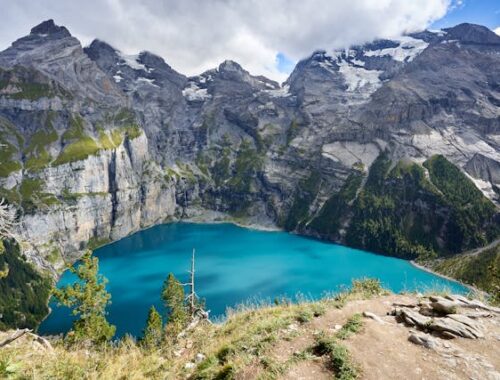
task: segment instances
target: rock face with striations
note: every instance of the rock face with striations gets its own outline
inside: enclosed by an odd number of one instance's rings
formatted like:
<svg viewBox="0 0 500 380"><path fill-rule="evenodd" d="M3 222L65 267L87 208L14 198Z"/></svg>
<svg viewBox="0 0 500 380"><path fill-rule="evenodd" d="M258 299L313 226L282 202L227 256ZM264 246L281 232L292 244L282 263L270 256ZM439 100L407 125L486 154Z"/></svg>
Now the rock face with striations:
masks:
<svg viewBox="0 0 500 380"><path fill-rule="evenodd" d="M189 78L173 70L162 58L148 52L127 56L99 39L84 49L68 30L49 19L0 54L0 142L3 146L0 165L0 194L20 209L19 235L28 257L42 267L57 271L65 260L74 260L84 250L168 219L233 215L260 224L268 224L401 257L454 253L488 243L499 235L498 209L500 150L500 38L486 28L466 23L440 32L425 31L391 40L381 40L339 51L318 51L299 63L283 86L262 76L253 76L235 62L225 61L219 67Z"/></svg>

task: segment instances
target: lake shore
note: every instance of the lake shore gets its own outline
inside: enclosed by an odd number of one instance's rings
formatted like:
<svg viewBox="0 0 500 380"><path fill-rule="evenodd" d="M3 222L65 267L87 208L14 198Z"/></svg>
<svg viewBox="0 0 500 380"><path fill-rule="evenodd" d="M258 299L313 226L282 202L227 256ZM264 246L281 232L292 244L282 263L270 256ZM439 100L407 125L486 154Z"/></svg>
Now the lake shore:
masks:
<svg viewBox="0 0 500 380"><path fill-rule="evenodd" d="M421 264L416 263L414 260L410 260L411 265L419 269L429 273L447 280L450 281L457 283L471 290L471 292L481 294L485 294L485 292L481 290L476 288L473 286L460 281L454 278L445 275L435 271Z"/></svg>

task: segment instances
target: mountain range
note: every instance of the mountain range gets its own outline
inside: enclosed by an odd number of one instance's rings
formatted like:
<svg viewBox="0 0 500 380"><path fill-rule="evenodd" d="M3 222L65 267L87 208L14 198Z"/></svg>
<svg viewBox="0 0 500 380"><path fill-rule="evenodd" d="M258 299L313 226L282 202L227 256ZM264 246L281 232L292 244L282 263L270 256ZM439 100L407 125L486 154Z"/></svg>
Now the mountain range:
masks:
<svg viewBox="0 0 500 380"><path fill-rule="evenodd" d="M250 74L236 62L228 61L195 77L188 77L174 70L161 57L146 51L128 56L103 41L95 40L86 48L65 28L48 19L0 54L0 195L17 208L19 222L15 230L26 257L38 267L55 275L89 248L93 248L155 224L177 220L230 220L263 227L275 227L407 259L425 259L448 256L489 244L500 236L500 37L484 26L464 24L438 31L425 31L390 40L379 40L342 50L316 51L298 63L287 80L281 84L264 77Z"/></svg>

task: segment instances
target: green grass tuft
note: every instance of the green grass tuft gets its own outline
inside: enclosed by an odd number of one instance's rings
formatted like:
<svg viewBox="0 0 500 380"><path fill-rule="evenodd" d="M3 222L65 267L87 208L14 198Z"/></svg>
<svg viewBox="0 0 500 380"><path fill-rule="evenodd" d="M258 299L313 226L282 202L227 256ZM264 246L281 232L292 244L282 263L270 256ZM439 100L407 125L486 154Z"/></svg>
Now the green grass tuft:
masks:
<svg viewBox="0 0 500 380"><path fill-rule="evenodd" d="M353 316L349 318L347 322L343 325L341 329L337 332L336 337L342 340L344 340L348 338L354 334L360 331L363 326L363 320L361 314L354 314Z"/></svg>

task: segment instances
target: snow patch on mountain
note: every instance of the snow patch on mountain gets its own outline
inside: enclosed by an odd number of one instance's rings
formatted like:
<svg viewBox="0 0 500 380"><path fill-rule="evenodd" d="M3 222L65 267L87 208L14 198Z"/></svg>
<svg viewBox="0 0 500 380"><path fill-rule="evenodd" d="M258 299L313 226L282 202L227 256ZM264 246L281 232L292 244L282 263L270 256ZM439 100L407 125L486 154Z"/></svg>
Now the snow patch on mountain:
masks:
<svg viewBox="0 0 500 380"><path fill-rule="evenodd" d="M374 56L379 57L389 56L393 59L397 61L404 62L410 62L424 50L430 45L425 41L407 36L404 36L394 40L399 43L399 46L391 48L386 48L377 50L369 51L365 51L363 55L370 57Z"/></svg>
<svg viewBox="0 0 500 380"><path fill-rule="evenodd" d="M119 65L126 65L130 67L135 70L142 70L148 73L152 71L149 69L143 64L139 62L139 55L127 55L122 53L118 51L119 52L117 52L122 61L117 63Z"/></svg>
<svg viewBox="0 0 500 380"><path fill-rule="evenodd" d="M382 71L376 70L367 70L343 60L338 63L339 71L343 76L346 84L348 86L347 91L352 92L362 90L365 96L369 96L381 86L381 82L379 77Z"/></svg>
<svg viewBox="0 0 500 380"><path fill-rule="evenodd" d="M207 99L211 98L211 96L206 88L201 88L194 82L189 82L189 84L182 92L183 95L187 100L192 101L203 101Z"/></svg>
<svg viewBox="0 0 500 380"><path fill-rule="evenodd" d="M137 82L148 84L154 86L159 87L159 86L155 84L153 79L149 79L144 77L139 77L138 79L137 77Z"/></svg>
<svg viewBox="0 0 500 380"><path fill-rule="evenodd" d="M289 91L290 90L290 86L288 85L284 85L284 86L278 89L263 90L263 92L264 92L268 94L272 97L274 98L283 97L288 97L292 95Z"/></svg>

